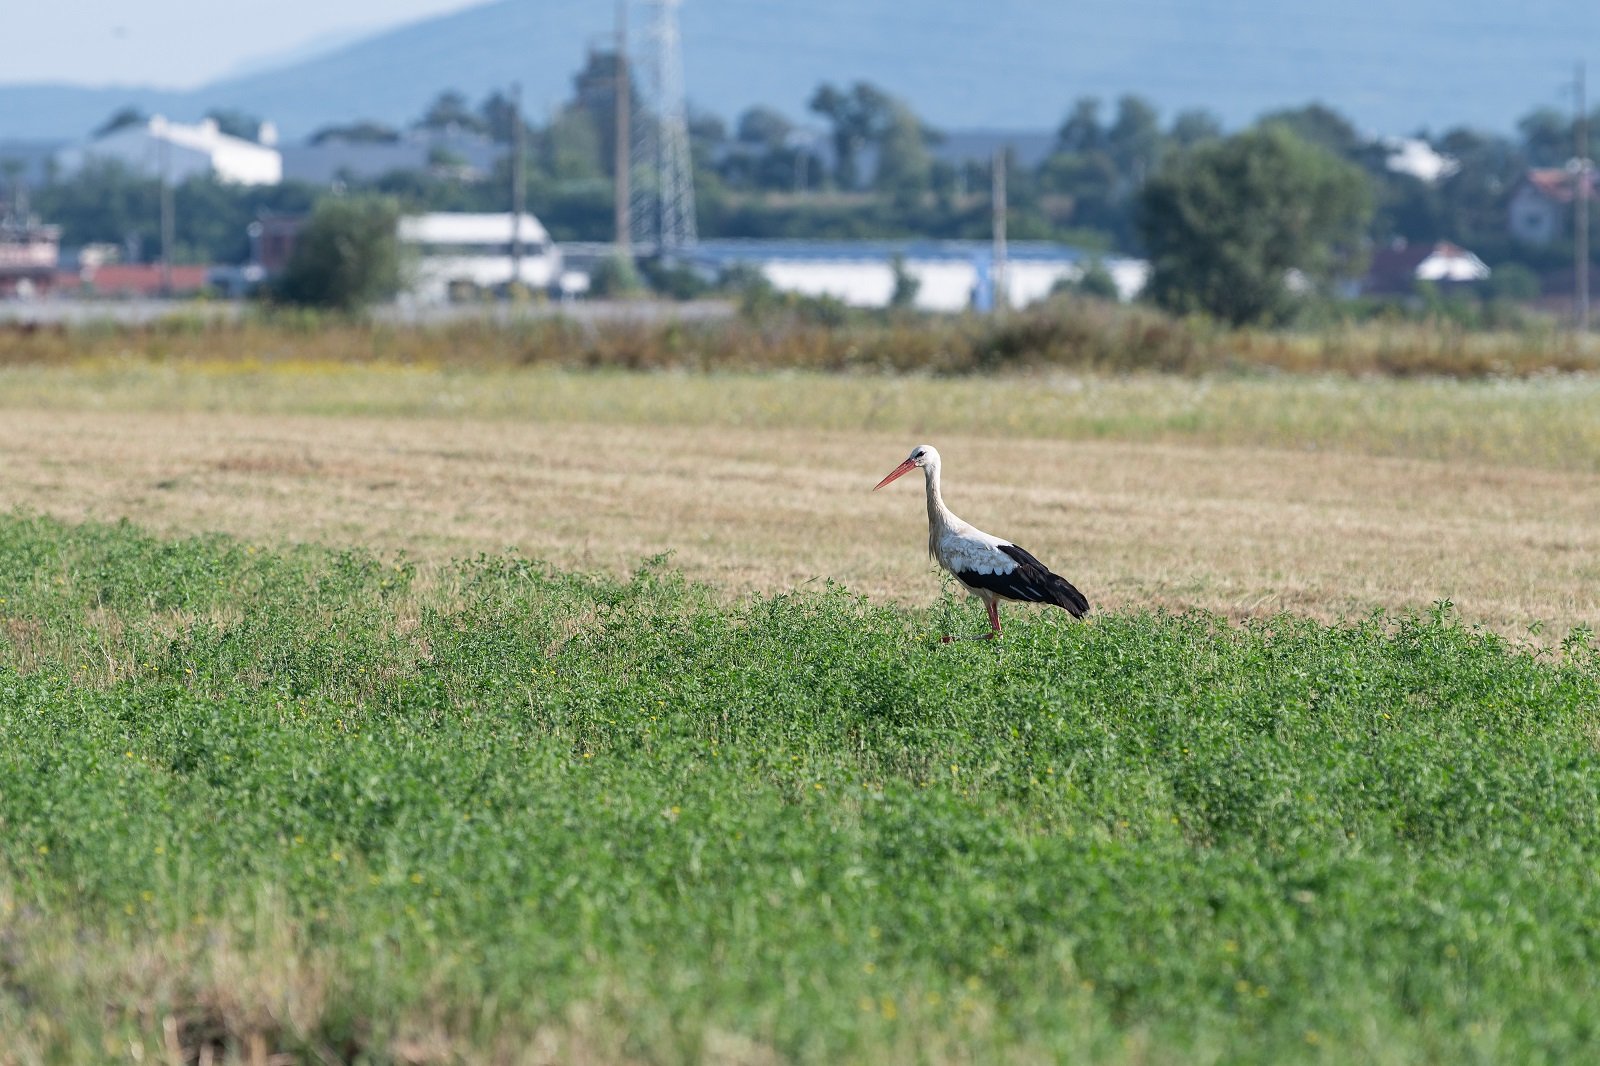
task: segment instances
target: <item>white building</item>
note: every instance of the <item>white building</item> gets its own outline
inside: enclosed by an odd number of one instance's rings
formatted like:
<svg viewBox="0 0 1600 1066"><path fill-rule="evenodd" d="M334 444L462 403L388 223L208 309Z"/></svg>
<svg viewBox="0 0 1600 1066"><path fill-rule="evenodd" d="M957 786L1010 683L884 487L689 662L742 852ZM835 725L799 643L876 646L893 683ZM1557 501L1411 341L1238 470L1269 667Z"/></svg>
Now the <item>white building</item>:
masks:
<svg viewBox="0 0 1600 1066"><path fill-rule="evenodd" d="M148 177L165 177L175 185L195 176L214 175L218 180L245 185L275 185L282 181L282 160L277 148L221 133L215 121L207 118L194 125L175 123L157 115L144 122L124 126L86 144L62 149L55 157L62 173L72 175L92 161L117 161L138 174ZM270 139L270 125L264 131Z"/></svg>
<svg viewBox="0 0 1600 1066"><path fill-rule="evenodd" d="M1385 164L1388 171L1412 176L1427 184L1435 184L1459 171L1459 161L1437 151L1425 140L1418 138L1391 137L1382 138L1381 144L1386 153Z"/></svg>
<svg viewBox="0 0 1600 1066"><path fill-rule="evenodd" d="M712 280L734 266L758 270L778 290L810 296L832 296L851 306L880 307L888 305L896 286L896 265L917 284L914 305L921 310L952 312L992 306L996 269L990 243L977 241L710 240L678 253L679 258ZM1042 242L1014 242L1008 247L1003 276L1008 305L1019 308L1047 297L1059 283L1079 280L1094 258L1075 248ZM1129 300L1142 289L1149 272L1148 263L1134 258L1105 258L1100 263L1112 276L1121 299Z"/></svg>
<svg viewBox="0 0 1600 1066"><path fill-rule="evenodd" d="M1434 282L1474 282L1487 280L1491 275L1491 269L1476 254L1447 242L1442 241L1436 243L1414 269L1415 277L1420 280Z"/></svg>
<svg viewBox="0 0 1600 1066"><path fill-rule="evenodd" d="M484 136L453 130L409 130L393 142L352 142L333 137L319 143L286 144L282 146L284 179L323 185L354 181L371 181L397 171L421 172L448 168L468 180L480 180L491 173L508 151Z"/></svg>
<svg viewBox="0 0 1600 1066"><path fill-rule="evenodd" d="M464 285L480 289L493 289L513 281L513 230L511 214L432 213L401 218L399 225L400 242L415 253L411 296L425 302L445 302L453 286ZM533 215L524 213L518 219L517 235L520 239L520 267L515 278L532 290L547 290L560 274L561 256L544 227Z"/></svg>
<svg viewBox="0 0 1600 1066"><path fill-rule="evenodd" d="M1415 292L1417 282L1428 282L1446 286L1484 282L1491 276L1491 269L1475 254L1448 241L1414 244L1400 240L1377 250L1372 255L1368 273L1361 285L1362 291L1376 295L1403 295Z"/></svg>

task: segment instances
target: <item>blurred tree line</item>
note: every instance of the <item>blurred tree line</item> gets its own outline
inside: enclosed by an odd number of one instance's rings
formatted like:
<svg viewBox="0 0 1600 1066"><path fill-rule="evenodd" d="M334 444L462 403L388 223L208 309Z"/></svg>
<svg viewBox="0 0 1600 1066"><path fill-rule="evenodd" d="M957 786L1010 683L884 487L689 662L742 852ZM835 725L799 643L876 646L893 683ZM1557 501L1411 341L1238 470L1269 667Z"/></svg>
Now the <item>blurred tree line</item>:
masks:
<svg viewBox="0 0 1600 1066"><path fill-rule="evenodd" d="M1146 99L1127 94L1110 106L1088 96L1069 105L1048 150L1037 162L1008 164L1008 230L1012 239L1060 240L1100 252L1172 257L1160 224L1206 201L1216 210L1229 166L1249 174L1252 151L1275 176L1252 195L1284 193L1283 224L1308 227L1309 247L1286 264L1318 282L1359 264L1359 246L1450 240L1471 249L1496 268L1519 263L1524 277L1558 270L1571 259L1570 239L1543 248L1520 245L1506 230L1506 200L1529 166L1563 166L1573 153L1573 122L1555 109L1534 109L1509 136L1460 127L1417 137L1453 161L1434 181L1390 169L1390 148L1359 133L1346 117L1320 104L1276 112L1231 135L1205 111L1184 111L1165 119ZM860 238L881 237L982 238L990 233L990 159L942 159L943 134L922 121L909 104L867 82L819 86L800 120L766 107L752 107L729 123L714 115L692 112L689 127L700 234L710 237ZM410 133L437 137L429 165L330 188L291 183L273 187L241 187L195 178L176 189L178 256L189 261L240 261L247 253L246 226L260 213L303 213L332 192L360 192L390 198L404 210L498 211L509 205L510 149L521 121L526 202L559 241L611 239L615 101L614 56L597 52L574 78L573 97L541 123L530 123L500 91L474 103L456 91L442 92L412 124ZM64 227L63 243L110 242L150 257L158 244L157 184L103 164L34 191L33 210ZM395 143L409 132L364 119L316 131L310 142ZM451 137L490 143L503 149L490 173L474 173L451 154ZM1286 254L1241 231L1240 246L1262 270L1278 270ZM1323 218L1302 219L1293 208L1306 192L1338 202ZM261 124L251 116L228 111L213 116L230 131L251 137ZM1179 194L1184 181L1221 183L1195 201ZM1222 240L1223 230L1191 227L1194 239ZM1591 143L1600 143L1599 107L1590 117ZM104 128L140 119L119 111ZM1247 156L1228 165L1225 144Z"/></svg>

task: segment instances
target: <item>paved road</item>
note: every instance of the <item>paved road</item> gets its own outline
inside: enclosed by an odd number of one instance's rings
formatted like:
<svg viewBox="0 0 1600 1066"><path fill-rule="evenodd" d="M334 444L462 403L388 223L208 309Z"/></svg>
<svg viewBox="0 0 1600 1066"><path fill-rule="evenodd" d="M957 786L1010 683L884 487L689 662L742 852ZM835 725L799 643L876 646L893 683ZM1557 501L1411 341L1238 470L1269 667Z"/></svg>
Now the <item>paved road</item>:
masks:
<svg viewBox="0 0 1600 1066"><path fill-rule="evenodd" d="M373 311L378 321L409 324L437 324L459 321L482 320L504 323L522 319L562 315L586 322L618 321L713 320L733 315L734 304L723 300L676 302L642 300L638 301L587 301L534 304L386 305ZM0 300L0 322L81 325L100 321L137 326L173 316L214 318L228 320L240 318L252 305L238 301L133 299L125 300L39 299L35 300Z"/></svg>

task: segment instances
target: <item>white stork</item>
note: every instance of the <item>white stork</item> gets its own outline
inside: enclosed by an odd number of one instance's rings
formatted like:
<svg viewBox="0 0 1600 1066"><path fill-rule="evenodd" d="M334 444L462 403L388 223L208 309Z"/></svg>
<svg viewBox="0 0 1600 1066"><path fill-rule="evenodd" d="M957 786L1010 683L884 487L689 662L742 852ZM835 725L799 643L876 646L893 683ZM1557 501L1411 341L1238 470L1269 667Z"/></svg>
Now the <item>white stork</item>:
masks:
<svg viewBox="0 0 1600 1066"><path fill-rule="evenodd" d="M953 514L943 502L940 485L940 455L932 445L918 445L905 460L874 487L875 492L917 467L924 471L929 525L929 554L986 606L992 632L973 639L987 639L1001 635L997 601L1003 599L1054 604L1081 618L1087 613L1090 604L1081 592L1024 549L978 529ZM945 643L955 639L945 635Z"/></svg>

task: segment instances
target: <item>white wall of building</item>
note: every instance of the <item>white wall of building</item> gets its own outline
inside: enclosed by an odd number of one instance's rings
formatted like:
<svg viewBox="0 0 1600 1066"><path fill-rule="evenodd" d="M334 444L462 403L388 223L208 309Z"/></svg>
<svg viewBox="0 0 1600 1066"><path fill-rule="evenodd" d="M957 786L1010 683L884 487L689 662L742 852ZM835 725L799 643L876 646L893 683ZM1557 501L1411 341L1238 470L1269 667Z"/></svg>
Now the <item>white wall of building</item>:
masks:
<svg viewBox="0 0 1600 1066"><path fill-rule="evenodd" d="M882 307L888 304L895 288L892 264L879 260L772 259L759 264L763 274L778 290L814 297L828 295L854 307ZM982 267L977 261L943 258L926 260L909 259L904 262L905 272L919 282L914 306L926 311L959 312L971 307ZM1082 265L1062 260L1035 261L1014 259L1006 265L1007 304L1019 309L1047 297L1061 281L1076 281L1084 271ZM1141 260L1115 259L1102 263L1116 282L1121 299L1130 300L1143 288L1148 276L1148 264Z"/></svg>
<svg viewBox="0 0 1600 1066"><path fill-rule="evenodd" d="M170 122L156 115L143 124L126 126L88 144L66 148L55 156L63 173L73 174L92 161L113 160L146 177L160 177L164 173L175 185L195 176L213 174L221 181L247 185L274 185L282 181L282 160L277 149L221 133L214 121L207 118L194 126Z"/></svg>
<svg viewBox="0 0 1600 1066"><path fill-rule="evenodd" d="M1491 270L1477 255L1463 249L1452 249L1448 251L1437 249L1419 263L1414 272L1416 279L1435 282L1473 282L1487 280L1491 275Z"/></svg>
<svg viewBox="0 0 1600 1066"><path fill-rule="evenodd" d="M887 305L893 290L893 273L888 264L868 261L820 261L775 259L761 264L762 274L780 291L797 293L808 297L831 296L853 306L869 307Z"/></svg>
<svg viewBox="0 0 1600 1066"><path fill-rule="evenodd" d="M415 256L411 269L410 297L425 303L447 302L452 284L464 283L488 290L513 281L512 241L513 229L510 213L477 214L461 213L433 213L401 218L398 229L399 239ZM517 231L521 244L520 270L514 275L524 285L536 290L548 289L561 275L561 256L544 227L531 213L520 215Z"/></svg>
<svg viewBox="0 0 1600 1066"><path fill-rule="evenodd" d="M973 263L960 260L917 260L906 263L907 273L919 282L915 306L922 310L958 312L971 306L977 272Z"/></svg>
<svg viewBox="0 0 1600 1066"><path fill-rule="evenodd" d="M1514 193L1508 205L1509 227L1513 236L1524 242L1537 245L1548 245L1561 236L1563 225L1563 209L1530 184L1523 184Z"/></svg>
<svg viewBox="0 0 1600 1066"><path fill-rule="evenodd" d="M1059 281L1076 281L1083 274L1083 268L1073 263L1014 261L1007 264L1005 282L1008 307L1021 308L1047 297Z"/></svg>

